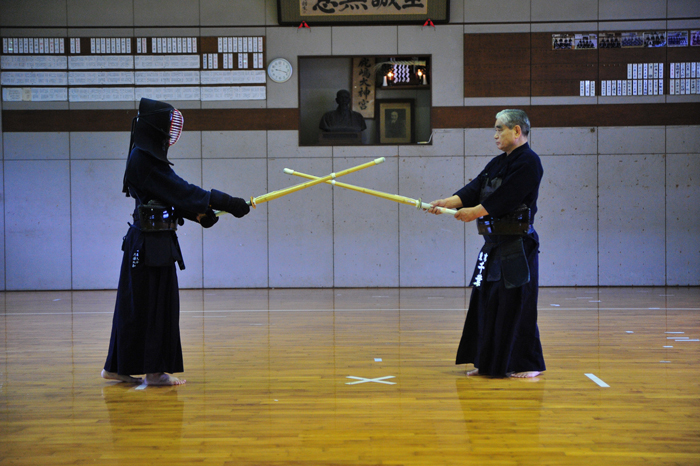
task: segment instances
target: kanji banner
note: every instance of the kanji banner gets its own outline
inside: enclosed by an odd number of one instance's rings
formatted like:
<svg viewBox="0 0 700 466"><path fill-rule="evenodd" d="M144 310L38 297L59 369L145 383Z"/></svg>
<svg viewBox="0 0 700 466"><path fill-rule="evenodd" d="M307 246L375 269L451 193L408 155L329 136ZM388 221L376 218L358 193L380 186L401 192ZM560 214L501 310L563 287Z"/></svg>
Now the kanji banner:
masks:
<svg viewBox="0 0 700 466"><path fill-rule="evenodd" d="M317 25L340 24L370 24L374 23L391 24L410 23L423 25L427 21L437 24L449 22L449 0L278 0L278 21L280 25L291 25L298 26L302 24Z"/></svg>
<svg viewBox="0 0 700 466"><path fill-rule="evenodd" d="M300 14L303 16L326 16L371 15L396 15L419 14L426 14L428 10L427 6L430 0L299 0L300 8Z"/></svg>

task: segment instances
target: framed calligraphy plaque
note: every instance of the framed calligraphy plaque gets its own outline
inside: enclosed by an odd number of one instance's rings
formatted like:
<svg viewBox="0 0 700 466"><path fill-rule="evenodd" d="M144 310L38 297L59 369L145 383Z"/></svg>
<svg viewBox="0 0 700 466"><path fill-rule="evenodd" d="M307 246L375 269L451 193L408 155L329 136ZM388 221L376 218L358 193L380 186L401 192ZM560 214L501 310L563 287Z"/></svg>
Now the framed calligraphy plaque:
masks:
<svg viewBox="0 0 700 466"><path fill-rule="evenodd" d="M374 105L375 97L375 57L354 57L352 71L352 110L360 113L366 119L372 119L375 115Z"/></svg>
<svg viewBox="0 0 700 466"><path fill-rule="evenodd" d="M304 22L317 25L418 23L422 24L429 19L434 23L447 23L449 19L449 0L278 0L278 21L280 25L298 25Z"/></svg>

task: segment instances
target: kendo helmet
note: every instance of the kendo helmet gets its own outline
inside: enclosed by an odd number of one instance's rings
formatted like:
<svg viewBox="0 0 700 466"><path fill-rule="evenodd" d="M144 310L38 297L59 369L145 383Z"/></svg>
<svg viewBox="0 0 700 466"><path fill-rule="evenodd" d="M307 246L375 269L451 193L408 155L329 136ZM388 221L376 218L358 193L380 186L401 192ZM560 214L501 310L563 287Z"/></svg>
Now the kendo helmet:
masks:
<svg viewBox="0 0 700 466"><path fill-rule="evenodd" d="M129 148L130 152L135 146L145 151L162 161L170 163L167 157L168 148L178 141L182 132L184 121L182 114L168 103L142 98L139 107L139 112L132 124L132 142Z"/></svg>
<svg viewBox="0 0 700 466"><path fill-rule="evenodd" d="M184 123L184 119L179 110L164 102L143 98L140 102L138 115L132 121L131 135L127 157L127 163L132 150L136 147L151 155L159 160L172 165L167 158L168 148L176 143L181 135ZM125 173L123 191L129 197L129 191Z"/></svg>

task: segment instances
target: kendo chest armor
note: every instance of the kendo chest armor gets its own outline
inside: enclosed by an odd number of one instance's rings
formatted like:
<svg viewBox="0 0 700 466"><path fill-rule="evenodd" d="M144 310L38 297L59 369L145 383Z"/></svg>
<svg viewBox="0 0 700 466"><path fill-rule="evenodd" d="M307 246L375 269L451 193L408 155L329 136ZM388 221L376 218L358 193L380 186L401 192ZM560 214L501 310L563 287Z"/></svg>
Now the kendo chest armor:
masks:
<svg viewBox="0 0 700 466"><path fill-rule="evenodd" d="M514 211L500 217L494 217L489 215L478 218L476 222L478 235L527 235L531 225L530 210L524 203ZM497 177L493 179L486 178L482 183L480 197L480 202L482 202L496 190L501 185L502 179Z"/></svg>

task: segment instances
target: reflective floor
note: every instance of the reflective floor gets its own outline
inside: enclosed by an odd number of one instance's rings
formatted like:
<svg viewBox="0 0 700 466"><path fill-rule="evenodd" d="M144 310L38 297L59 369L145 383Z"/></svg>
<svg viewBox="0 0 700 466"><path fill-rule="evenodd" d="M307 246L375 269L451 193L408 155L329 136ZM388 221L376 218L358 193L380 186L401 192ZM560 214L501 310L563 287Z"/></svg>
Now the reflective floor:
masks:
<svg viewBox="0 0 700 466"><path fill-rule="evenodd" d="M700 465L700 288L544 288L540 290L540 330L548 370L539 378L527 380L464 377L466 367L453 365L470 289L182 290L181 330L187 385L177 387L147 387L112 383L99 377L108 345L115 292L0 292L0 465L107 464L337 465Z"/></svg>

